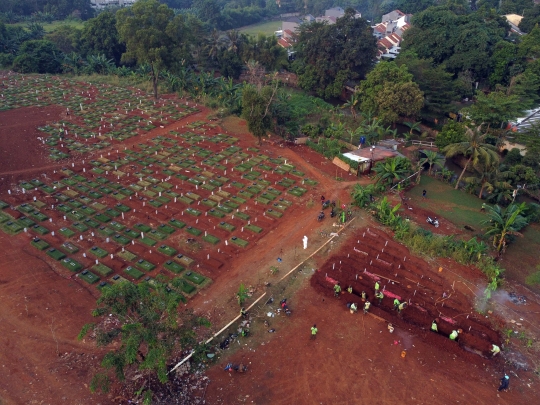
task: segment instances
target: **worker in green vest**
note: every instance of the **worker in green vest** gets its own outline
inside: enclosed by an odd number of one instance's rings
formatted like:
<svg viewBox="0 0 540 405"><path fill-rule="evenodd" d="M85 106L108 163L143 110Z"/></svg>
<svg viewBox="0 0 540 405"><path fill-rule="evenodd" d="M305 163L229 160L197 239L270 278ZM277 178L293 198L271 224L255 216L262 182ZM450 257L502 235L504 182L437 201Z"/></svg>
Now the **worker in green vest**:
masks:
<svg viewBox="0 0 540 405"><path fill-rule="evenodd" d="M394 308L392 309L397 310L400 304L399 300L396 297L394 300Z"/></svg>
<svg viewBox="0 0 540 405"><path fill-rule="evenodd" d="M339 283L338 283L334 285L334 295L335 297L339 297L341 291L341 287L340 287Z"/></svg>
<svg viewBox="0 0 540 405"><path fill-rule="evenodd" d="M318 330L316 326L316 324L314 324L312 328L311 326L311 339L315 339L318 332Z"/></svg>
<svg viewBox="0 0 540 405"><path fill-rule="evenodd" d="M375 293L377 293L379 291L380 287L380 285L378 281L376 281L375 284Z"/></svg>
<svg viewBox="0 0 540 405"><path fill-rule="evenodd" d="M363 302L366 301L367 297L367 295L365 291L362 291L361 294L361 298Z"/></svg>
<svg viewBox="0 0 540 405"><path fill-rule="evenodd" d="M369 301L366 301L365 305L364 303L364 311L363 309L364 314L367 314L369 310L370 306L371 305Z"/></svg>
<svg viewBox="0 0 540 405"><path fill-rule="evenodd" d="M459 332L455 330L453 330L449 336L450 339L455 341L458 337Z"/></svg>
<svg viewBox="0 0 540 405"><path fill-rule="evenodd" d="M431 326L431 331L432 331L436 333L438 333L438 328L437 321L435 320L433 320Z"/></svg>
<svg viewBox="0 0 540 405"><path fill-rule="evenodd" d="M500 347L496 346L498 345L492 344L492 348L491 351L493 356L497 355L500 351Z"/></svg>
<svg viewBox="0 0 540 405"><path fill-rule="evenodd" d="M357 305L356 303L352 303L350 306L350 313L352 314L356 313L358 308L357 309Z"/></svg>
<svg viewBox="0 0 540 405"><path fill-rule="evenodd" d="M350 286L347 288L347 292L350 294L352 294L353 291L352 286Z"/></svg>
<svg viewBox="0 0 540 405"><path fill-rule="evenodd" d="M379 300L379 305L380 305L384 297L384 293L381 291L379 291L375 293L375 297Z"/></svg>

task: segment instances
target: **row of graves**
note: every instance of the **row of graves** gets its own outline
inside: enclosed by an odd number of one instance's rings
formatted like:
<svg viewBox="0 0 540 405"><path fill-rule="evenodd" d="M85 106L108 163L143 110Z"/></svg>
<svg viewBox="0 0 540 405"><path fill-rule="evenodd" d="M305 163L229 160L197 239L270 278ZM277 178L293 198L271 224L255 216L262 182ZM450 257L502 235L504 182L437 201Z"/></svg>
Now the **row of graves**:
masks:
<svg viewBox="0 0 540 405"><path fill-rule="evenodd" d="M241 148L237 138L219 133L215 127L203 122L195 122L179 130L128 149L109 152L92 161L87 161L20 183L0 199L0 229L5 233L27 235L29 243L46 257L60 264L57 268L67 276L74 276L101 289L119 281L164 283L180 292L187 299L210 283L228 261L253 245L287 216L308 192L318 185L283 158L266 156L256 148Z"/></svg>
<svg viewBox="0 0 540 405"><path fill-rule="evenodd" d="M197 111L194 106L187 105L174 98L162 98L156 101L138 89L121 88L105 84L90 85L69 78L45 75L35 76L9 74L11 75L0 78L2 82L0 97L0 111L32 106L43 107L54 105L66 108L62 119L38 128L42 135L38 138L48 150L51 160L60 160L75 155L96 152L135 136L144 134L157 127L163 127Z"/></svg>

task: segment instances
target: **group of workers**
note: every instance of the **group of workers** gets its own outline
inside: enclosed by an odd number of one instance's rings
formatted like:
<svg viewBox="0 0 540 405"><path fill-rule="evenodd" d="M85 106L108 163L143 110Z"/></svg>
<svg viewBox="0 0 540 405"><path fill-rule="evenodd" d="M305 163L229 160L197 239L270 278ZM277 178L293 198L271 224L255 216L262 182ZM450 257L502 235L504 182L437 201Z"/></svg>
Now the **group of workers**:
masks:
<svg viewBox="0 0 540 405"><path fill-rule="evenodd" d="M374 293L375 298L379 300L379 306L384 298L384 293L380 289L380 285L379 281L376 281L374 287L375 292ZM402 311L407 307L407 302L400 302L396 297L393 302L394 306L393 309L398 311L398 315L401 315ZM364 303L363 311L366 315L369 311L371 304L367 299L367 295L365 291L361 291L361 298ZM452 331L449 335L449 340L457 341L462 329L452 330ZM348 302L347 307L352 315L358 311L358 304L354 302ZM339 298L342 290L339 282L334 285L334 296ZM431 326L431 330L436 333L439 333L438 324L439 318L433 320ZM491 352L493 356L497 355L500 351L500 348L496 345L492 343ZM350 294L354 293L350 284L346 291Z"/></svg>
<svg viewBox="0 0 540 405"><path fill-rule="evenodd" d="M460 333L461 333L461 329L457 329L459 330L452 330L452 331L449 335L449 339L455 341L457 341ZM439 333L438 327L438 323L439 319L438 318L434 320L433 319L431 326L431 331L436 332L434 333ZM491 350L492 356L498 355L497 354L501 351L500 347L494 344L491 345Z"/></svg>
<svg viewBox="0 0 540 405"><path fill-rule="evenodd" d="M384 292L380 288L380 283L376 280L374 287L374 296L378 301L379 305L381 304L384 297L385 297ZM361 293L361 298L364 303L363 309L364 315L370 310L371 302L367 298L367 294L364 290ZM401 302L396 298L394 301L394 310L397 310L399 315L407 306L406 302ZM353 302L348 302L347 307L353 315L355 313L358 311L358 304ZM333 286L334 292L334 296L339 298L341 293L342 289L339 282ZM346 291L350 294L354 293L353 292L352 286L349 285Z"/></svg>

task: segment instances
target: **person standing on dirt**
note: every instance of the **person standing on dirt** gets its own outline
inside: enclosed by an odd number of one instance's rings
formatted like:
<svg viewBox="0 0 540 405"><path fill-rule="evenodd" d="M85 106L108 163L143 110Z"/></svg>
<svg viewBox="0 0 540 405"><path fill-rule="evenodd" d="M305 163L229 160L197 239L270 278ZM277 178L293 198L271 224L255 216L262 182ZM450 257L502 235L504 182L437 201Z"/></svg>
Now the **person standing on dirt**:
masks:
<svg viewBox="0 0 540 405"><path fill-rule="evenodd" d="M318 332L318 330L316 326L316 324L314 324L312 328L311 326L311 339L315 339Z"/></svg>
<svg viewBox="0 0 540 405"><path fill-rule="evenodd" d="M426 197L427 191L424 189L422 192L422 198L425 199Z"/></svg>
<svg viewBox="0 0 540 405"><path fill-rule="evenodd" d="M407 307L407 303L403 302L398 305L398 315L401 315L404 308L405 309Z"/></svg>
<svg viewBox="0 0 540 405"><path fill-rule="evenodd" d="M496 346L498 345L492 344L492 348L491 350L492 356L496 356L499 352L500 354L500 347Z"/></svg>
<svg viewBox="0 0 540 405"><path fill-rule="evenodd" d="M394 300L394 308L392 309L397 310L400 304L399 300L396 297Z"/></svg>
<svg viewBox="0 0 540 405"><path fill-rule="evenodd" d="M376 295L380 288L380 284L378 280L377 282L376 280L374 288L375 290L375 295Z"/></svg>
<svg viewBox="0 0 540 405"><path fill-rule="evenodd" d="M371 305L372 304L368 301L366 301L366 303L364 305L363 313L366 314L368 313Z"/></svg>
<svg viewBox="0 0 540 405"><path fill-rule="evenodd" d="M436 332L434 333L438 333L438 329L437 320L433 320L431 326L431 331Z"/></svg>
<svg viewBox="0 0 540 405"><path fill-rule="evenodd" d="M379 291L375 293L375 297L379 300L378 304L380 305L381 304L384 297L384 293L381 291Z"/></svg>
<svg viewBox="0 0 540 405"><path fill-rule="evenodd" d="M347 292L350 294L352 294L353 291L352 286L350 286L347 288Z"/></svg>
<svg viewBox="0 0 540 405"><path fill-rule="evenodd" d="M337 284L334 285L334 296L339 298L339 296L341 292L341 287L338 282Z"/></svg>
<svg viewBox="0 0 540 405"><path fill-rule="evenodd" d="M356 313L358 308L356 303L352 303L350 307L350 313L352 314Z"/></svg>
<svg viewBox="0 0 540 405"><path fill-rule="evenodd" d="M501 380L501 384L498 389L499 392L505 390L503 391L507 391L509 387L509 376L505 374Z"/></svg>
<svg viewBox="0 0 540 405"><path fill-rule="evenodd" d="M246 318L247 318L247 312L243 306L240 311L240 313L241 317Z"/></svg>
<svg viewBox="0 0 540 405"><path fill-rule="evenodd" d="M449 336L450 339L456 341L458 337L459 332L455 330L453 330Z"/></svg>
<svg viewBox="0 0 540 405"><path fill-rule="evenodd" d="M367 295L365 291L362 291L361 294L361 298L363 302L366 301L367 297Z"/></svg>

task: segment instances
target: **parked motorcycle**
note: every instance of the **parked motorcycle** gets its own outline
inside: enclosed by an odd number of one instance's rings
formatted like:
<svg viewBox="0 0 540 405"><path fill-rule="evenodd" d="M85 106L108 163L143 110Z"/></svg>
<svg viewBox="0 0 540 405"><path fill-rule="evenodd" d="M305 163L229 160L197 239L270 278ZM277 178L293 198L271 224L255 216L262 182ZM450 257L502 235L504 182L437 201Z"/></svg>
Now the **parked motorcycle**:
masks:
<svg viewBox="0 0 540 405"><path fill-rule="evenodd" d="M426 221L426 222L432 225L437 228L439 227L439 222L436 216L432 219L429 215Z"/></svg>
<svg viewBox="0 0 540 405"><path fill-rule="evenodd" d="M322 210L318 216L317 220L320 222L321 221L325 218L325 215L323 211Z"/></svg>
<svg viewBox="0 0 540 405"><path fill-rule="evenodd" d="M323 210L329 207L331 202L330 200L327 200L322 203L322 208Z"/></svg>

